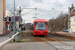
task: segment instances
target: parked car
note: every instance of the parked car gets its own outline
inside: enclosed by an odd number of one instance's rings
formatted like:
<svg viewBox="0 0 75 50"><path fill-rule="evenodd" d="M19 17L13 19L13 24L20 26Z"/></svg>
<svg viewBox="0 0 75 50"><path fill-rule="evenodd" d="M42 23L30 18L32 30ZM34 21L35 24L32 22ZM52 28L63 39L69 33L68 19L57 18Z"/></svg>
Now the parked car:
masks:
<svg viewBox="0 0 75 50"><path fill-rule="evenodd" d="M63 32L68 32L68 29L63 29Z"/></svg>
<svg viewBox="0 0 75 50"><path fill-rule="evenodd" d="M70 30L66 29L66 33L67 32Z"/></svg>

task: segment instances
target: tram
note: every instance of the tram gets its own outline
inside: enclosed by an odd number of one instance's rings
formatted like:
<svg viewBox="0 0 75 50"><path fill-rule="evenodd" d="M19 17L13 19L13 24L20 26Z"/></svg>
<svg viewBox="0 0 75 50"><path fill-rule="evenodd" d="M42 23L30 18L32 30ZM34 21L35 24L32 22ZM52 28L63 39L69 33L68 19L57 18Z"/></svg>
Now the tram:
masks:
<svg viewBox="0 0 75 50"><path fill-rule="evenodd" d="M34 22L35 23L30 26L32 26L31 29L32 27L31 32L33 35L48 35L48 21L45 19L35 19Z"/></svg>

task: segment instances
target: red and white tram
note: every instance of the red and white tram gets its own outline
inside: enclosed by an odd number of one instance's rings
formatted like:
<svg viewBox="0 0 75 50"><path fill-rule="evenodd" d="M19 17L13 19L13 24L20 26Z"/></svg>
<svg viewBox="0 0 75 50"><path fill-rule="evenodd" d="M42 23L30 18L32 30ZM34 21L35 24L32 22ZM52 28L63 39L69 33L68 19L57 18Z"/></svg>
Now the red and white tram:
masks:
<svg viewBox="0 0 75 50"><path fill-rule="evenodd" d="M48 21L44 19L35 19L34 22L33 26L35 27L30 31L34 34L32 35L48 35Z"/></svg>

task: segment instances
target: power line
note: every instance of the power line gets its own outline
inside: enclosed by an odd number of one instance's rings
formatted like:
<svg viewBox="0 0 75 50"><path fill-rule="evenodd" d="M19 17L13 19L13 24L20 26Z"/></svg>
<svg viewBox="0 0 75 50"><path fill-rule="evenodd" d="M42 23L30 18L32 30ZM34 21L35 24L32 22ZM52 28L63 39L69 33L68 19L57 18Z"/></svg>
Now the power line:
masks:
<svg viewBox="0 0 75 50"><path fill-rule="evenodd" d="M37 8L38 8L40 4L38 4ZM43 0L39 1L42 2L42 1Z"/></svg>
<svg viewBox="0 0 75 50"><path fill-rule="evenodd" d="M40 0L43 1L42 3L37 6L37 10L38 10L38 8L41 9L42 5L44 4L45 0ZM35 14L35 17L37 14ZM39 5L40 5L40 6ZM36 11L36 10L35 11ZM35 12L36 13L36 12Z"/></svg>
<svg viewBox="0 0 75 50"><path fill-rule="evenodd" d="M39 8L41 8L45 1L46 0L44 0L40 6Z"/></svg>
<svg viewBox="0 0 75 50"><path fill-rule="evenodd" d="M31 11L29 11L23 14L20 15L23 15L33 11L32 9Z"/></svg>

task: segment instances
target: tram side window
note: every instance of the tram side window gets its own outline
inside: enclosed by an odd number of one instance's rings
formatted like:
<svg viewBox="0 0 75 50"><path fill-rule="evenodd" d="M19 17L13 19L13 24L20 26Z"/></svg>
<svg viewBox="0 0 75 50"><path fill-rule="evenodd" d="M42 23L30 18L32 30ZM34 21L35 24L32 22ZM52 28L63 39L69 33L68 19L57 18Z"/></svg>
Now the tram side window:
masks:
<svg viewBox="0 0 75 50"><path fill-rule="evenodd" d="M34 30L34 24L31 25L31 30Z"/></svg>

